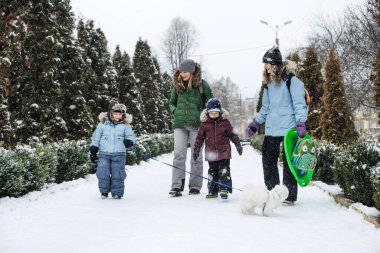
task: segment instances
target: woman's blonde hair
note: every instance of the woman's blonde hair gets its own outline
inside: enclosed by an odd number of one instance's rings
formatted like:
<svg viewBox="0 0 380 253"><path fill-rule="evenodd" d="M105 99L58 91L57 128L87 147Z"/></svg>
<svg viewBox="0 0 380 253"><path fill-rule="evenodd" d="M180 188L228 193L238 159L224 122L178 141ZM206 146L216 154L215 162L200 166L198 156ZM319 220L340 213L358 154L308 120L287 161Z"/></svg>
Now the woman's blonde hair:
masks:
<svg viewBox="0 0 380 253"><path fill-rule="evenodd" d="M284 66L272 65L272 73L267 73L266 69L264 67L263 76L263 84L267 85L271 80L274 80L275 84L278 85L279 85L281 80L282 68Z"/></svg>
<svg viewBox="0 0 380 253"><path fill-rule="evenodd" d="M187 88L190 90L192 89L192 85L193 73L190 73L190 77L187 84ZM180 81L183 85L184 83L184 82L181 76L182 75L178 75L178 81Z"/></svg>

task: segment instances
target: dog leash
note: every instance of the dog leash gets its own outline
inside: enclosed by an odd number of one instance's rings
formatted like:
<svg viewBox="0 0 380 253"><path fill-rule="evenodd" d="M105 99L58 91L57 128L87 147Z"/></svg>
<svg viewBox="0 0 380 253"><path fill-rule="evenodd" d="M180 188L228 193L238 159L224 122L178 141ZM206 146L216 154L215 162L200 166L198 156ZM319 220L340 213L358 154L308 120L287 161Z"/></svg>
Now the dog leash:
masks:
<svg viewBox="0 0 380 253"><path fill-rule="evenodd" d="M191 175L193 175L214 183L219 185L225 187L232 189L234 189L240 191L244 191L238 188L233 187L229 185L227 185L223 183L218 182L208 178L204 177L203 176L192 173L186 170L173 165L165 162L161 161L155 157L150 156L152 155L147 154L143 154L143 157L147 159L152 159L159 162L174 168L176 169L183 170L187 173Z"/></svg>

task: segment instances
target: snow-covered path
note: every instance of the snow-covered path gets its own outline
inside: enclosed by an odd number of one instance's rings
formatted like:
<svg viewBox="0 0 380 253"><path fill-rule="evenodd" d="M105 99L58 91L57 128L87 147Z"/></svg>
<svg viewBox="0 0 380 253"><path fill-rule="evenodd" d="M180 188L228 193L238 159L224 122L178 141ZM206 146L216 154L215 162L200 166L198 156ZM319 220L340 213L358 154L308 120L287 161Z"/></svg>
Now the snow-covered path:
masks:
<svg viewBox="0 0 380 253"><path fill-rule="evenodd" d="M199 196L189 196L186 191L183 197L170 199L171 167L152 160L129 168L126 184L126 196L120 200L102 200L99 196L96 177L90 174L87 178L52 186L40 192L33 192L19 199L0 198L0 253L100 253L109 252L116 253L163 252L167 253L236 252L309 252L335 252L357 252L376 253L380 252L380 231L352 210L337 205L329 195L315 187L300 188L298 202L293 208L282 206L275 210L276 217L250 216L242 215L239 210L239 191L235 191L226 202L219 199L204 199L207 191L206 180ZM234 187L242 188L249 183L263 185L261 156L250 147L245 146L243 156L239 157L235 150L231 162L231 170ZM172 163L173 154L159 156L160 161ZM205 163L205 175L209 166Z"/></svg>

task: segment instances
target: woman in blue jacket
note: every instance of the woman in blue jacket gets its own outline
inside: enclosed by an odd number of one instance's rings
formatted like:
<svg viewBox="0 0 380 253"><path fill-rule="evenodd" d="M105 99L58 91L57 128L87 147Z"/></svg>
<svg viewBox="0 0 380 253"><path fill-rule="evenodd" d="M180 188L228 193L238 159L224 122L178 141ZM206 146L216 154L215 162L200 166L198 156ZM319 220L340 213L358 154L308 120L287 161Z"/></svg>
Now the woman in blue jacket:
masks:
<svg viewBox="0 0 380 253"><path fill-rule="evenodd" d="M91 156L91 160L94 164L98 160L97 153L99 149L99 160L96 174L99 181L98 185L101 193L101 198L107 198L110 191L113 199L119 199L123 197L124 193L124 181L126 177L125 167L126 161L126 148L131 148L135 143L135 135L130 124L132 121L132 116L126 113L126 105L115 103L110 103L108 112L104 112L99 115L100 122L92 136L92 141L90 149Z"/></svg>
<svg viewBox="0 0 380 253"><path fill-rule="evenodd" d="M276 185L280 184L279 174L277 164L279 156L280 144L283 140L286 133L290 128L296 127L298 136L303 137L306 132L307 108L305 100L305 95L304 84L295 76L291 78L291 83L288 90L286 82L290 74L294 74L295 68L295 64L291 67L290 61L283 63L281 52L277 47L273 47L264 54L263 61L264 65L263 84L266 86L263 93L262 106L260 110L248 127L248 136L251 137L256 134L261 124L265 122L265 135L262 150L262 158L264 174L264 180L268 190L273 189ZM284 203L292 206L297 199L297 183L289 168L283 152L283 184L287 186L289 190L289 195Z"/></svg>

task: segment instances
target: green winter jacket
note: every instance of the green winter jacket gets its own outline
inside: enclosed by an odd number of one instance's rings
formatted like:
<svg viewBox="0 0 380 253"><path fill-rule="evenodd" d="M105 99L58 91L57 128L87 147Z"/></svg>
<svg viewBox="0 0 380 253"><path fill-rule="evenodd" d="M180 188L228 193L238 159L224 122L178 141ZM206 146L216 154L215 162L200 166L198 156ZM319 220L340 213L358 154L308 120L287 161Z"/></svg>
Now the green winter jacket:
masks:
<svg viewBox="0 0 380 253"><path fill-rule="evenodd" d="M200 115L204 107L201 91L203 89L204 102L213 97L213 95L210 87L206 81L201 79L201 71L200 66L196 63L196 69L194 75L194 84L191 90L185 87L182 82L178 80L179 74L179 70L176 71L173 76L173 88L171 94L169 105L171 113L173 114L173 129L178 128L182 128L186 126L191 127L198 128L200 125ZM201 83L202 87L200 88Z"/></svg>

